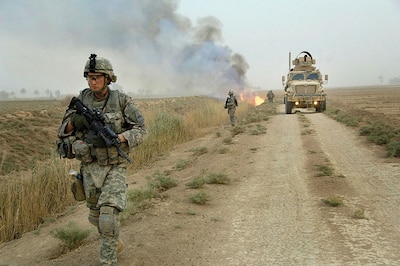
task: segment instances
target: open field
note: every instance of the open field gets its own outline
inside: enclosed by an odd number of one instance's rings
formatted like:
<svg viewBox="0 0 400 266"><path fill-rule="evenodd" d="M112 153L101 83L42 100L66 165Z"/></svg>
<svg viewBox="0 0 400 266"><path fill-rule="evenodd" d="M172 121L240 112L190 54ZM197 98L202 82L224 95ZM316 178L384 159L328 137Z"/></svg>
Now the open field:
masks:
<svg viewBox="0 0 400 266"><path fill-rule="evenodd" d="M395 127L400 127L400 86L387 86L383 87L371 87L349 88L326 90L328 97L328 105L337 108L356 112L368 122L370 120L379 120Z"/></svg>

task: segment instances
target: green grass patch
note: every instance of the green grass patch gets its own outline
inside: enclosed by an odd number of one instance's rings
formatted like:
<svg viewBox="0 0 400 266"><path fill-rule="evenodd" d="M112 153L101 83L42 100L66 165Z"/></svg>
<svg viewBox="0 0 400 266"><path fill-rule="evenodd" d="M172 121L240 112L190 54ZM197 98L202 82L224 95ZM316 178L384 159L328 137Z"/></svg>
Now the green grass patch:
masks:
<svg viewBox="0 0 400 266"><path fill-rule="evenodd" d="M342 111L339 109L332 109L334 110L328 109L325 113L330 117L334 119L339 122L351 127L355 127L359 126L360 120L357 116L354 115L349 112Z"/></svg>
<svg viewBox="0 0 400 266"><path fill-rule="evenodd" d="M206 192L202 190L194 194L189 197L190 201L191 202L195 204L203 205L207 204L205 203L210 200L210 199Z"/></svg>
<svg viewBox="0 0 400 266"><path fill-rule="evenodd" d="M330 166L324 165L315 165L315 166L319 172L317 175L318 176L332 176L333 174L333 170Z"/></svg>
<svg viewBox="0 0 400 266"><path fill-rule="evenodd" d="M145 209L147 209L153 206L152 199L160 197L160 193L149 186L145 188L137 188L131 189L127 191L127 204L126 208L120 215L121 222L127 220L133 215Z"/></svg>
<svg viewBox="0 0 400 266"><path fill-rule="evenodd" d="M245 132L245 128L241 126L236 126L231 129L231 133L232 137L236 136L237 135Z"/></svg>
<svg viewBox="0 0 400 266"><path fill-rule="evenodd" d="M322 202L327 205L333 207L338 207L344 205L343 199L338 197L335 197L331 198L327 198L321 199Z"/></svg>
<svg viewBox="0 0 400 266"><path fill-rule="evenodd" d="M392 127L384 124L380 122L377 122L370 125L362 127L360 130L360 135L363 136L367 136L368 141L380 145L385 145L390 143L394 138L399 137L400 137L400 131L395 129Z"/></svg>
<svg viewBox="0 0 400 266"><path fill-rule="evenodd" d="M174 169L179 171L185 169L189 166L191 162L190 160L182 159L180 160L175 164Z"/></svg>
<svg viewBox="0 0 400 266"><path fill-rule="evenodd" d="M198 189L203 187L206 183L206 181L204 177L200 176L196 177L185 185L193 189Z"/></svg>
<svg viewBox="0 0 400 266"><path fill-rule="evenodd" d="M62 227L54 229L51 233L54 237L58 239L70 250L74 249L82 245L85 239L90 235L91 231L90 229L83 229L77 224L73 222L69 222L67 226Z"/></svg>
<svg viewBox="0 0 400 266"><path fill-rule="evenodd" d="M400 157L400 141L391 141L387 146L388 151L387 153L388 157Z"/></svg>
<svg viewBox="0 0 400 266"><path fill-rule="evenodd" d="M166 173L166 172L157 171L151 176L146 177L148 180L148 186L153 189L159 192L162 192L177 186L177 182Z"/></svg>
<svg viewBox="0 0 400 266"><path fill-rule="evenodd" d="M221 173L209 173L206 179L206 183L209 184L227 184L231 183L231 179L225 174Z"/></svg>

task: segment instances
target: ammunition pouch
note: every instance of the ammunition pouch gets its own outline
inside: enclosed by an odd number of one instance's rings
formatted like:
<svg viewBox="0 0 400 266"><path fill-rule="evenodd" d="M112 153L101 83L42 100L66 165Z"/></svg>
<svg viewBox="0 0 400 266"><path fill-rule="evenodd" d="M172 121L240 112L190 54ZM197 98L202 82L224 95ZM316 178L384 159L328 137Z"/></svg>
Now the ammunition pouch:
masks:
<svg viewBox="0 0 400 266"><path fill-rule="evenodd" d="M81 140L77 140L71 141L73 137L68 137L68 142L57 141L58 151L61 157L70 159L75 158L80 161L86 163L90 163L94 161L97 161L99 165L103 166L108 165L117 164L125 162L125 158L120 155L115 147L94 147L93 145ZM129 147L127 143L122 143L120 147L124 152L129 153Z"/></svg>
<svg viewBox="0 0 400 266"><path fill-rule="evenodd" d="M72 145L75 155L76 159L86 163L89 163L93 161L93 158L91 154L91 147L85 142L81 140L76 140Z"/></svg>
<svg viewBox="0 0 400 266"><path fill-rule="evenodd" d="M119 154L116 148L114 147L103 147L105 148L99 147L95 147L97 148L93 148L94 154L93 154L97 160L98 164L103 166L108 165L117 164L125 162L125 159L121 156ZM122 147L120 148L128 154L129 148L127 144L128 143L122 143L120 147Z"/></svg>

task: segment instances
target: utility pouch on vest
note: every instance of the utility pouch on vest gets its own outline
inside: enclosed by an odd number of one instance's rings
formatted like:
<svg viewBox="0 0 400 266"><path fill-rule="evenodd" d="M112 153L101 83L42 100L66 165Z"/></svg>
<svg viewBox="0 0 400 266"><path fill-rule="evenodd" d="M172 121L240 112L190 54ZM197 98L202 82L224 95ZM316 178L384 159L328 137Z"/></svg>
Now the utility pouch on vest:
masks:
<svg viewBox="0 0 400 266"><path fill-rule="evenodd" d="M82 179L75 179L71 186L71 190L75 199L75 200L79 201L83 201L86 199L84 190L83 183Z"/></svg>
<svg viewBox="0 0 400 266"><path fill-rule="evenodd" d="M68 136L70 137L59 138L56 143L57 145L57 151L61 158L64 158L71 159L75 158L75 154L73 152L72 143L77 139L73 136Z"/></svg>
<svg viewBox="0 0 400 266"><path fill-rule="evenodd" d="M108 149L107 147L101 148L97 147L96 149L95 147L95 154L97 161L99 165L104 166L109 164L109 159L107 149Z"/></svg>
<svg viewBox="0 0 400 266"><path fill-rule="evenodd" d="M93 157L92 159L90 148L89 145L85 142L81 140L77 140L72 144L73 150L74 150L76 159L86 163L89 163L93 161Z"/></svg>
<svg viewBox="0 0 400 266"><path fill-rule="evenodd" d="M114 147L109 147L108 150L107 150L110 163L111 164L115 164L119 163L119 154L116 148Z"/></svg>

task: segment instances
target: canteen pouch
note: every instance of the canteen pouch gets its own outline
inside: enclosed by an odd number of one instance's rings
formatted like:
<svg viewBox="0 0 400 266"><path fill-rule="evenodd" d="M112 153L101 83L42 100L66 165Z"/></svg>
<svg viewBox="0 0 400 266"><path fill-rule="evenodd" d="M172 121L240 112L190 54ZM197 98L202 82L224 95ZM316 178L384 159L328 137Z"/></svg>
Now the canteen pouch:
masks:
<svg viewBox="0 0 400 266"><path fill-rule="evenodd" d="M79 179L75 179L71 186L71 190L76 201L82 201L86 200L86 198L83 185L83 181Z"/></svg>

